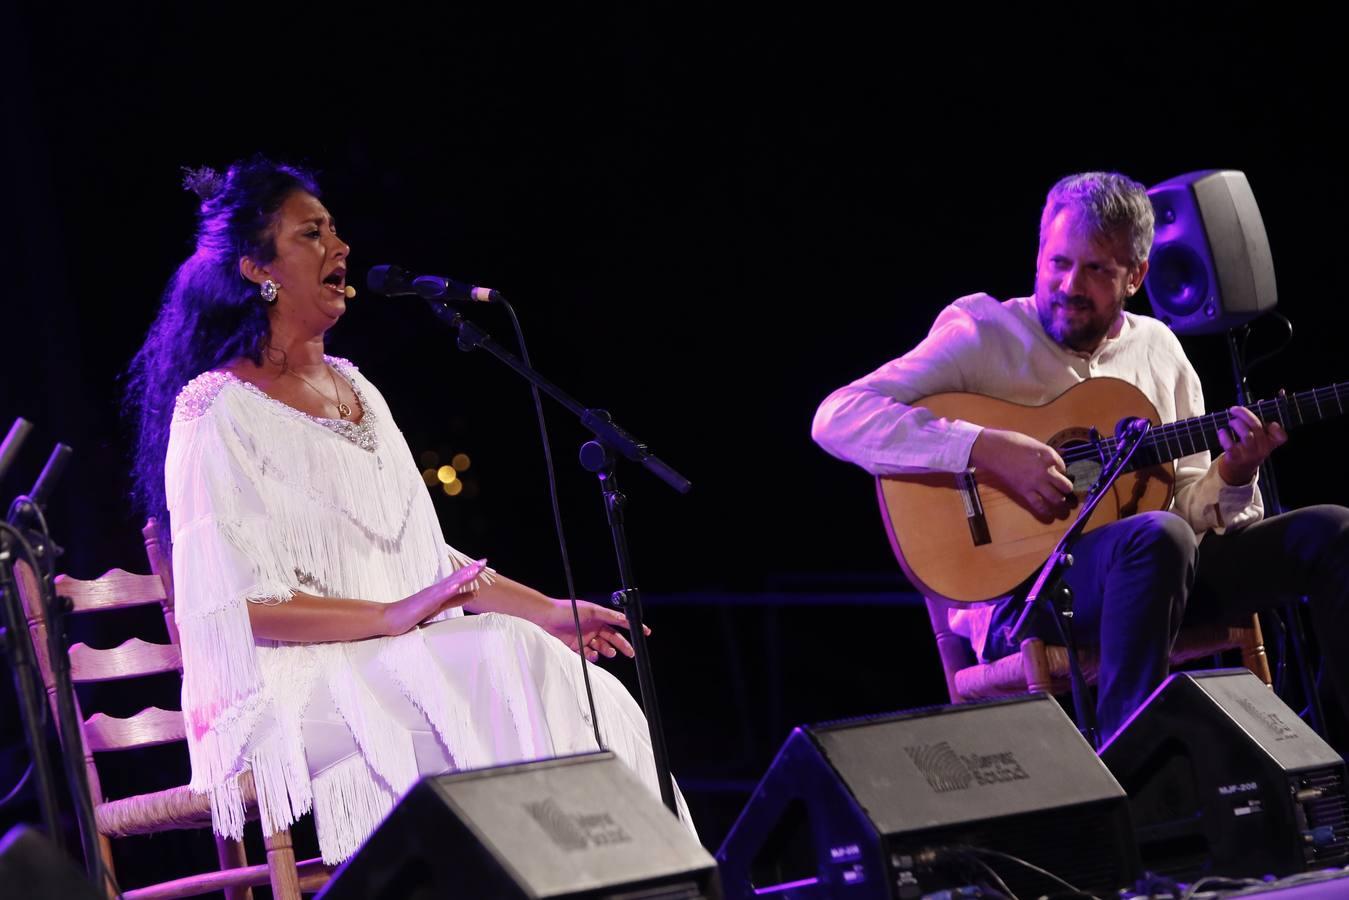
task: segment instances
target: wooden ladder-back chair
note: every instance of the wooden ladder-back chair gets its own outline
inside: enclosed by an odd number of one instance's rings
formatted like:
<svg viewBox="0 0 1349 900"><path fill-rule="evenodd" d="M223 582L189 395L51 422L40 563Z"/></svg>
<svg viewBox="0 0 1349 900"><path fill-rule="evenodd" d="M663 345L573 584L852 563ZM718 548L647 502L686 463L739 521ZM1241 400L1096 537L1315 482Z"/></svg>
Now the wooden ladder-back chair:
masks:
<svg viewBox="0 0 1349 900"><path fill-rule="evenodd" d="M85 719L75 700L81 727L77 746L63 746L63 753L79 753L84 762L95 815L99 852L109 873L113 872L111 838L211 827L209 799L183 786L111 800L103 796L94 754L183 742L186 753L184 720L181 712L149 706L125 720L97 713ZM143 531L154 575L140 575L114 569L91 581L60 576L55 580L58 594L69 599L72 614L80 615L152 604L161 606L170 644L149 643L135 637L112 649L95 649L78 642L68 650L74 685L118 681L183 670L174 615L170 555L152 519ZM219 870L124 892L127 900L186 897L224 890L229 900L252 898L251 887L268 884L277 900L298 900L302 891L316 891L328 880L331 870L316 859L297 865L289 830L265 838L267 863L249 866L242 843L215 835ZM17 568L20 593L49 700L55 710L55 684L36 574L22 562ZM256 818L255 791L250 773L241 777L241 789ZM103 887L113 897L111 884Z"/></svg>
<svg viewBox="0 0 1349 900"><path fill-rule="evenodd" d="M1018 652L989 663L979 663L967 638L952 631L949 622L950 605L928 598L926 603L952 704L1035 691L1062 694L1070 690L1067 648L1034 638L1023 641ZM1253 615L1249 623L1237 626L1199 625L1182 627L1171 655L1171 664L1175 666L1232 650L1240 650L1243 664L1268 685L1273 685L1258 616ZM1079 659L1088 682L1095 683L1098 664L1094 651L1079 649Z"/></svg>

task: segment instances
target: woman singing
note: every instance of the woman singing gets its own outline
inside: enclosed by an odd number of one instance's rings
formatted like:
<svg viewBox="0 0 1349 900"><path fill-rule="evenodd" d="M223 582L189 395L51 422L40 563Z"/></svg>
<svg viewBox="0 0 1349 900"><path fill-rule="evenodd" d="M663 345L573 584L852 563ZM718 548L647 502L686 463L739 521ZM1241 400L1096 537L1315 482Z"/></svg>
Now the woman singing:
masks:
<svg viewBox="0 0 1349 900"><path fill-rule="evenodd" d="M131 367L130 400L138 418L137 487L145 512L171 522L176 613L183 654L183 704L195 791L210 793L216 831L238 838L245 818L237 777L251 769L265 834L287 827L312 807L324 862L337 863L352 855L402 794L425 775L596 749L580 671L571 605L509 580L447 546L415 461L382 396L351 362L324 355L324 338L347 308L348 251L310 173L255 157L217 173L193 172L187 182L202 200L195 250L171 278L156 321ZM603 742L659 793L645 718L629 694L608 672L591 674ZM581 602L582 649L591 659L633 653L618 612Z"/></svg>

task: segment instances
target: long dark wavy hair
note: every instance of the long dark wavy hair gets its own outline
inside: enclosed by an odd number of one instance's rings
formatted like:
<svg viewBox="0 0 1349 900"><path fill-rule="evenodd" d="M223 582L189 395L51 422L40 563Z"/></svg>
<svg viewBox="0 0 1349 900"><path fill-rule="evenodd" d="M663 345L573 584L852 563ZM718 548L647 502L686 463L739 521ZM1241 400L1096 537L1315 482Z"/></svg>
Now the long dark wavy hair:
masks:
<svg viewBox="0 0 1349 900"><path fill-rule="evenodd" d="M296 190L320 195L314 174L304 169L274 162L260 155L232 164L223 175L209 169L187 170L184 185L201 198L195 250L179 267L167 284L158 314L127 373L125 408L136 426L136 446L133 463L133 497L140 512L168 523L163 472L171 419L177 394L193 377L243 356L260 365L270 332L267 311L256 286L241 275L238 264L244 255L263 265L275 259L274 221L286 198Z"/></svg>

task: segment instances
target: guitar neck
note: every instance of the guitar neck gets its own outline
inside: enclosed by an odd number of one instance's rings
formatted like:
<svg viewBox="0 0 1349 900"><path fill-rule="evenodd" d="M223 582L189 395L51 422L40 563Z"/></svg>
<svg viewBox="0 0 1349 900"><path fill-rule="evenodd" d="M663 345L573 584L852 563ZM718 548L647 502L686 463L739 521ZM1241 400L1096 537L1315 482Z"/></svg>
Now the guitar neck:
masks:
<svg viewBox="0 0 1349 900"><path fill-rule="evenodd" d="M1218 436L1220 431L1228 427L1230 416L1227 410L1217 412L1172 423L1153 426L1129 468L1135 469L1178 459L1199 452L1219 453L1223 449ZM1345 413L1349 402L1349 381L1249 404L1245 407L1265 422L1277 421L1287 430L1309 423L1336 417ZM1115 439L1103 442L1112 453Z"/></svg>

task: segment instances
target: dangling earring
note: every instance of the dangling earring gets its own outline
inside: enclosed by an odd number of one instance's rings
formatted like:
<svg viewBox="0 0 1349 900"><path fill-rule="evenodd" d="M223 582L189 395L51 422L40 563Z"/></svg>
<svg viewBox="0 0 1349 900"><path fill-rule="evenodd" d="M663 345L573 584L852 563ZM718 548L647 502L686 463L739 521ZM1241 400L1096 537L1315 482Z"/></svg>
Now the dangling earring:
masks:
<svg viewBox="0 0 1349 900"><path fill-rule="evenodd" d="M264 302L270 305L275 304L277 297L279 285L269 277L260 285L260 294Z"/></svg>

